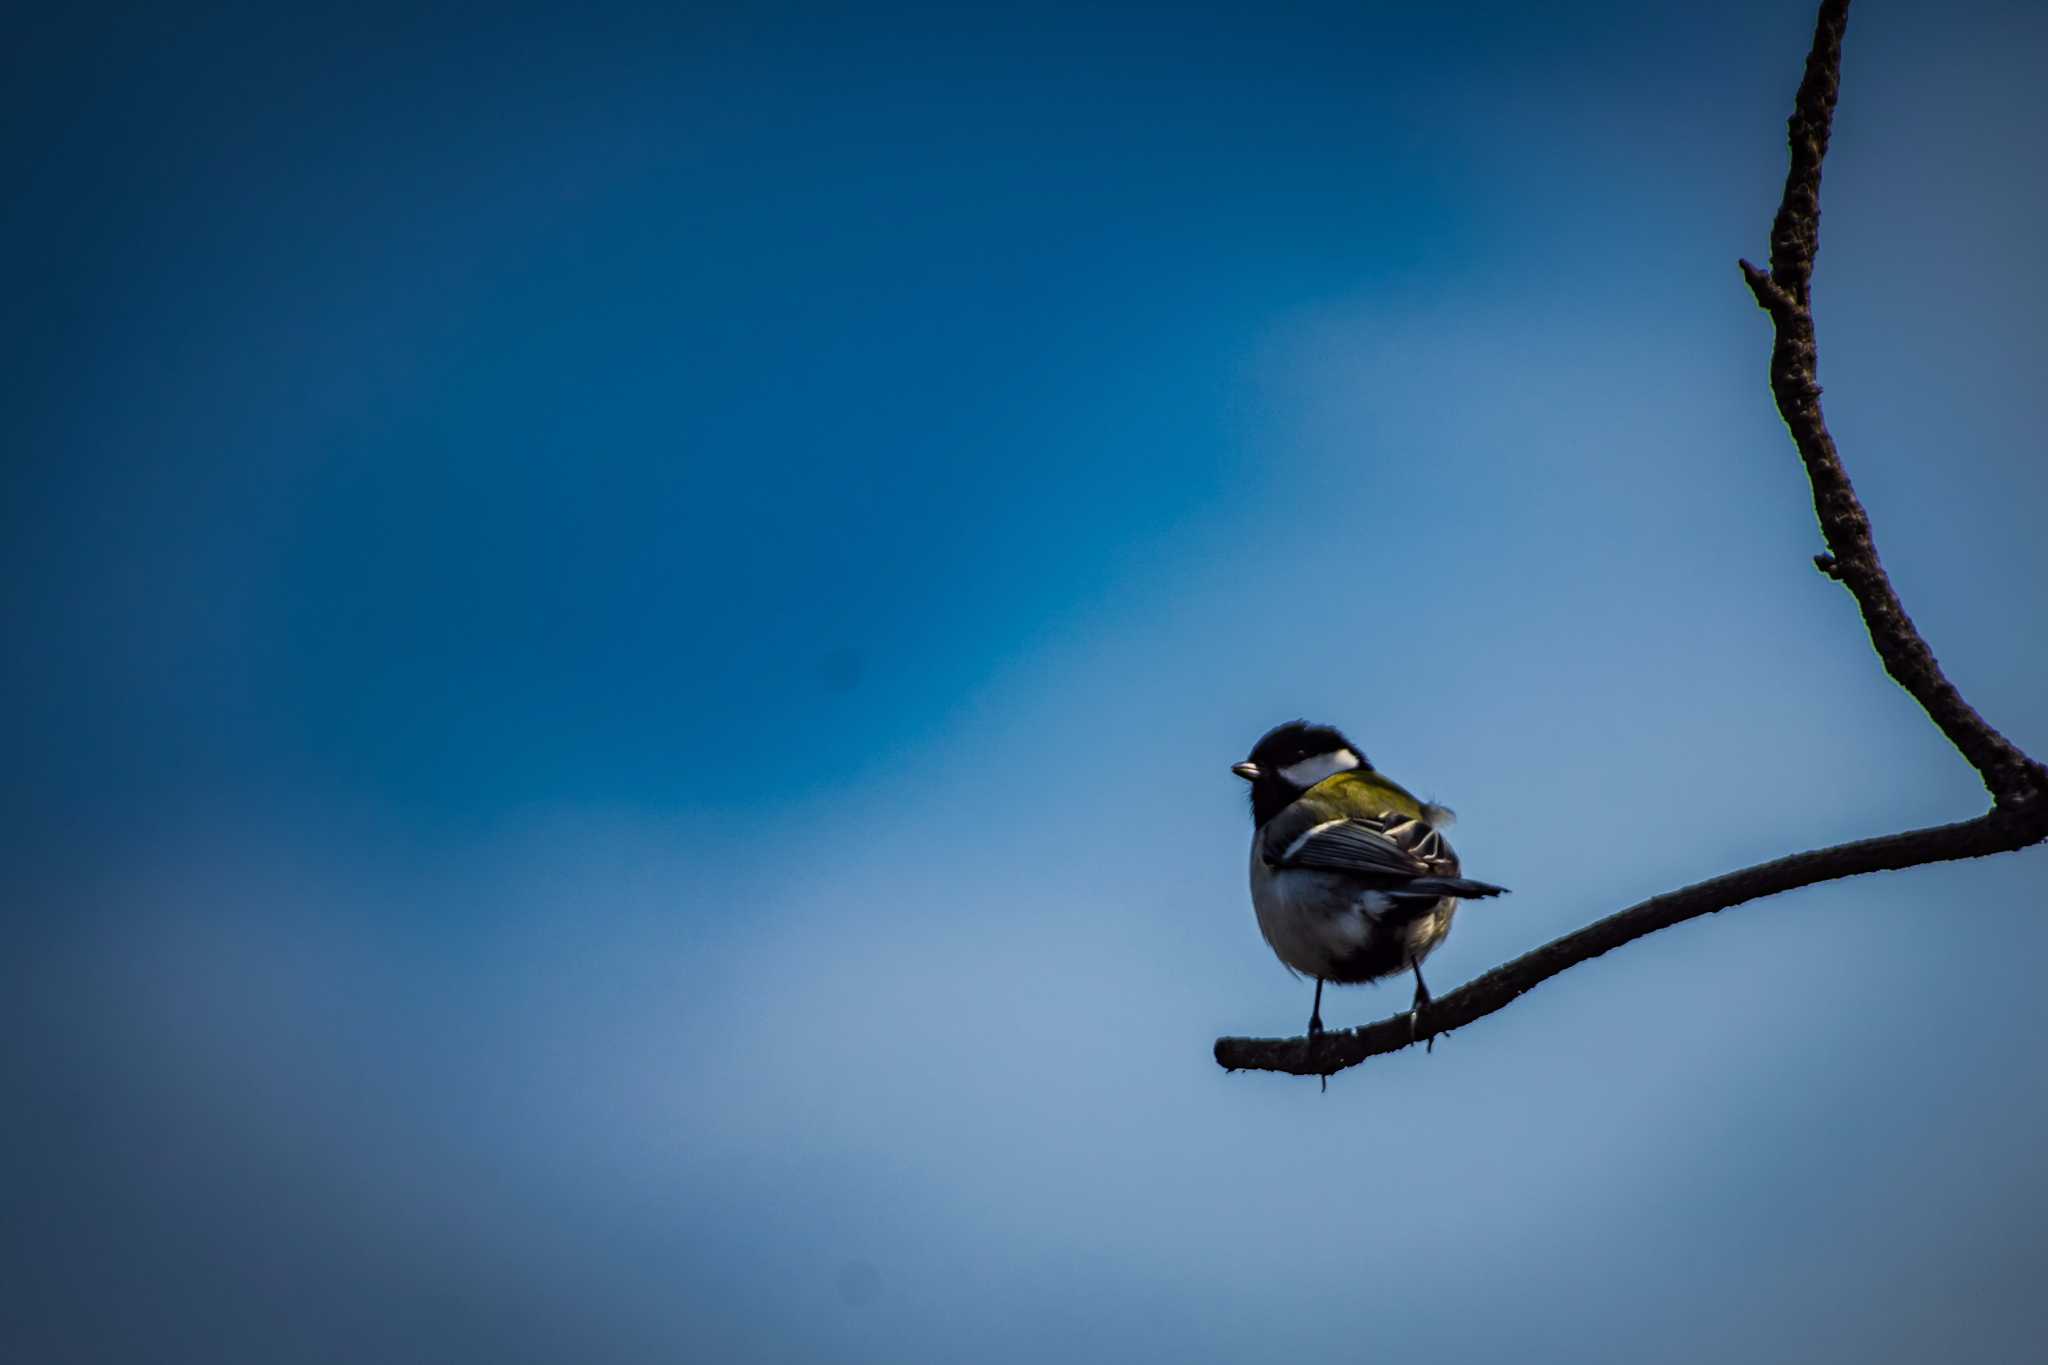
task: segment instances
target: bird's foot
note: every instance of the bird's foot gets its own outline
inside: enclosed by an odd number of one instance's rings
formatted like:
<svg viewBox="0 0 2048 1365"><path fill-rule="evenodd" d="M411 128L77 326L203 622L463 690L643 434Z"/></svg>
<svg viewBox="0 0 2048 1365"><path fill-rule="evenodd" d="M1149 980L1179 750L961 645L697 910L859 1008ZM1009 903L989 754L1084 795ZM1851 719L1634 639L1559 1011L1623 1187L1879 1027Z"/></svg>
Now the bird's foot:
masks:
<svg viewBox="0 0 2048 1365"><path fill-rule="evenodd" d="M1436 1033L1433 1029L1425 1035L1422 1024L1422 1016L1425 1005L1418 1004L1409 1011L1409 1017L1411 1041L1425 1041L1425 1053L1433 1053L1433 1046Z"/></svg>

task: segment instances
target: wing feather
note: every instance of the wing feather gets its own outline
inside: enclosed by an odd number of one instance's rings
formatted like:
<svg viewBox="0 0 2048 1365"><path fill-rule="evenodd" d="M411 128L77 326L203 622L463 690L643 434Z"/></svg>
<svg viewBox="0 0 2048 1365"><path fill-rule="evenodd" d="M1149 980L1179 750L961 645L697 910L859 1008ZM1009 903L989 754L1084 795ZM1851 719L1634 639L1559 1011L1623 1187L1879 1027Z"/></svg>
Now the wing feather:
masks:
<svg viewBox="0 0 2048 1365"><path fill-rule="evenodd" d="M1403 880L1428 874L1428 865L1390 838L1384 829L1356 817L1322 822L1296 836L1282 850L1275 866L1329 871Z"/></svg>
<svg viewBox="0 0 2048 1365"><path fill-rule="evenodd" d="M1270 867L1344 874L1398 899L1415 898L1418 904L1433 905L1442 896L1472 897L1499 894L1502 888L1461 878L1459 860L1443 835L1447 812L1419 802L1376 775L1347 772L1316 786L1271 820L1264 830L1260 854Z"/></svg>

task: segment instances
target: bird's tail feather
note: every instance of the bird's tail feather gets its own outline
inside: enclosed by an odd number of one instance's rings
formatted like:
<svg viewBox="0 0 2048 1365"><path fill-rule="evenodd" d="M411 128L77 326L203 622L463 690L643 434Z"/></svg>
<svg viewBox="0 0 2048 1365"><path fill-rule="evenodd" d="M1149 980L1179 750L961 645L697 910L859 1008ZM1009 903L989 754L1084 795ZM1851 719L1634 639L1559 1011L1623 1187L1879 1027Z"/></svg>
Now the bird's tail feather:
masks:
<svg viewBox="0 0 2048 1365"><path fill-rule="evenodd" d="M1403 894L1418 892L1467 899L1485 898L1509 893L1507 888L1471 879L1459 877L1419 877L1402 886Z"/></svg>

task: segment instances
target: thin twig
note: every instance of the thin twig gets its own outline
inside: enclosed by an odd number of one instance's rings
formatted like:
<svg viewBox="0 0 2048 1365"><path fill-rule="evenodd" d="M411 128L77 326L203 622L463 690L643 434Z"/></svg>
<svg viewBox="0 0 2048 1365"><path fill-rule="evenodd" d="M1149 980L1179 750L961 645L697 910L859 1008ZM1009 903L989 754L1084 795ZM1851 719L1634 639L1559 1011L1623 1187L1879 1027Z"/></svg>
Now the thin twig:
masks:
<svg viewBox="0 0 2048 1365"><path fill-rule="evenodd" d="M1416 1018L1404 1013L1363 1027L1307 1039L1221 1038L1215 1044L1216 1060L1225 1067L1324 1076L1474 1022L1570 967L1663 928L1762 897L1845 877L2013 851L2048 840L2048 770L2004 738L1964 701L1905 612L1878 558L1867 514L1856 496L1822 413L1810 292L1819 232L1821 174L1836 102L1848 0L1823 0L1789 128L1790 169L1771 233L1771 271L1740 263L1752 292L1775 324L1770 373L1771 390L1807 471L1828 553L1815 556L1816 568L1850 588L1884 668L1920 705L1983 779L1993 799L1993 810L1974 819L1795 854L1654 897L1535 949L1438 999Z"/></svg>

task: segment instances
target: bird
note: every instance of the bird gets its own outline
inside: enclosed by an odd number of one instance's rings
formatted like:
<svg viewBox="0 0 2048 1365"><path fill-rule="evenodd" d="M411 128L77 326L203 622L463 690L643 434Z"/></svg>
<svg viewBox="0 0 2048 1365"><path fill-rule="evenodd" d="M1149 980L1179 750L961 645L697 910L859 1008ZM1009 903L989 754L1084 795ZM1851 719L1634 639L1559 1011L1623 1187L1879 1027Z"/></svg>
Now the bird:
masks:
<svg viewBox="0 0 2048 1365"><path fill-rule="evenodd" d="M1409 1024L1414 1031L1431 999L1420 964L1446 937L1459 901L1505 895L1505 887L1467 878L1444 834L1454 818L1448 809L1419 799L1372 767L1362 749L1334 727L1295 720L1272 728L1231 771L1249 783L1254 832L1250 858L1250 894L1262 935L1284 967L1317 983L1307 1032L1312 1040L1324 1032L1320 1006L1324 983L1356 984L1412 972L1416 983Z"/></svg>

